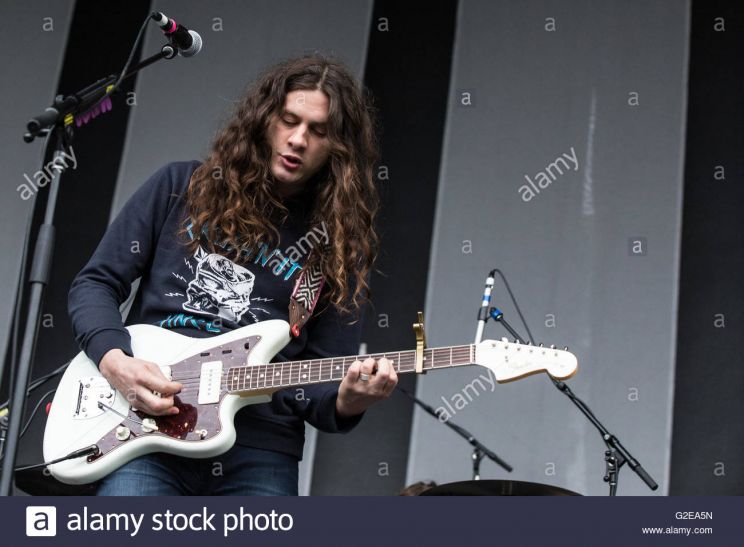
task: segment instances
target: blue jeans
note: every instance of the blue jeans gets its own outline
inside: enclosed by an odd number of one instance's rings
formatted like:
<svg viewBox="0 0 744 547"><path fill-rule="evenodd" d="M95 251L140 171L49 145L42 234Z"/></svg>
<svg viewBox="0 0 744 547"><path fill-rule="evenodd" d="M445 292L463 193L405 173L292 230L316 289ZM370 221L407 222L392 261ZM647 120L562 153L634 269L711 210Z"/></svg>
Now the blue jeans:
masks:
<svg viewBox="0 0 744 547"><path fill-rule="evenodd" d="M213 458L193 459L162 453L153 453L134 459L104 478L98 488L97 496L139 496L216 495L262 496L297 495L298 487L298 459L290 455L272 451L243 446L236 444L228 452Z"/></svg>

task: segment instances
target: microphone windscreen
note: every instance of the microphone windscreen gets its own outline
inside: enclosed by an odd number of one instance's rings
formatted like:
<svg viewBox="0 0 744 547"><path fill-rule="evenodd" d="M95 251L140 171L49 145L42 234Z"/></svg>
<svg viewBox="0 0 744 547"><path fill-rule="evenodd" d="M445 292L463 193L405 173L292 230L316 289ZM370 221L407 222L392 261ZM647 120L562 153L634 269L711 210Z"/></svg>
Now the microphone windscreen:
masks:
<svg viewBox="0 0 744 547"><path fill-rule="evenodd" d="M192 45L188 48L183 50L179 50L179 54L183 57L189 57L194 56L199 53L202 48L202 38L197 32L193 30L188 31L192 38Z"/></svg>

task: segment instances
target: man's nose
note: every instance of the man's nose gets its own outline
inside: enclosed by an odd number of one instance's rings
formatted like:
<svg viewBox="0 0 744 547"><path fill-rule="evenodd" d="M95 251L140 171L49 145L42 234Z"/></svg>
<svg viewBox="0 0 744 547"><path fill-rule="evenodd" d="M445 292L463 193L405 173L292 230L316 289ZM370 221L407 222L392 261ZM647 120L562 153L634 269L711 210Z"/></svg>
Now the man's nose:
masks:
<svg viewBox="0 0 744 547"><path fill-rule="evenodd" d="M293 131L289 138L290 145L294 148L305 148L307 145L307 137L306 135L307 129L300 125Z"/></svg>

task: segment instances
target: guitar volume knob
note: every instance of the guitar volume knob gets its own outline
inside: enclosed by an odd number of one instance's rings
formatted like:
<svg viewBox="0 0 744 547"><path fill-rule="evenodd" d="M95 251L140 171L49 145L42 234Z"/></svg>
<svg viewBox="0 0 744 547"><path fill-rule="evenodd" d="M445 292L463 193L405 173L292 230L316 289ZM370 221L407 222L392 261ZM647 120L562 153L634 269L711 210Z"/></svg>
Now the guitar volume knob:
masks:
<svg viewBox="0 0 744 547"><path fill-rule="evenodd" d="M142 421L141 426L143 433L150 433L158 429L155 420L152 418L144 418Z"/></svg>
<svg viewBox="0 0 744 547"><path fill-rule="evenodd" d="M129 439L131 432L129 428L125 426L120 426L116 428L116 436L117 440L121 441L125 441Z"/></svg>

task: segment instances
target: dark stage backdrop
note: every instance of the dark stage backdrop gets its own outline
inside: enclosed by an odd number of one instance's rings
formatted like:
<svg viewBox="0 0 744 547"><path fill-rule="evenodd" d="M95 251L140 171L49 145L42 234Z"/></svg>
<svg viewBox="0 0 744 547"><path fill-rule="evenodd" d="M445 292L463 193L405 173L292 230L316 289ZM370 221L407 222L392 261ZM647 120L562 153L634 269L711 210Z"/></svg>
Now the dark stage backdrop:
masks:
<svg viewBox="0 0 744 547"><path fill-rule="evenodd" d="M692 21L684 204L677 349L677 363L671 469L671 493L678 495L744 495L744 428L740 425L744 412L744 360L740 352L744 331L744 215L744 56L744 4L737 2L695 0L692 7Z"/></svg>

